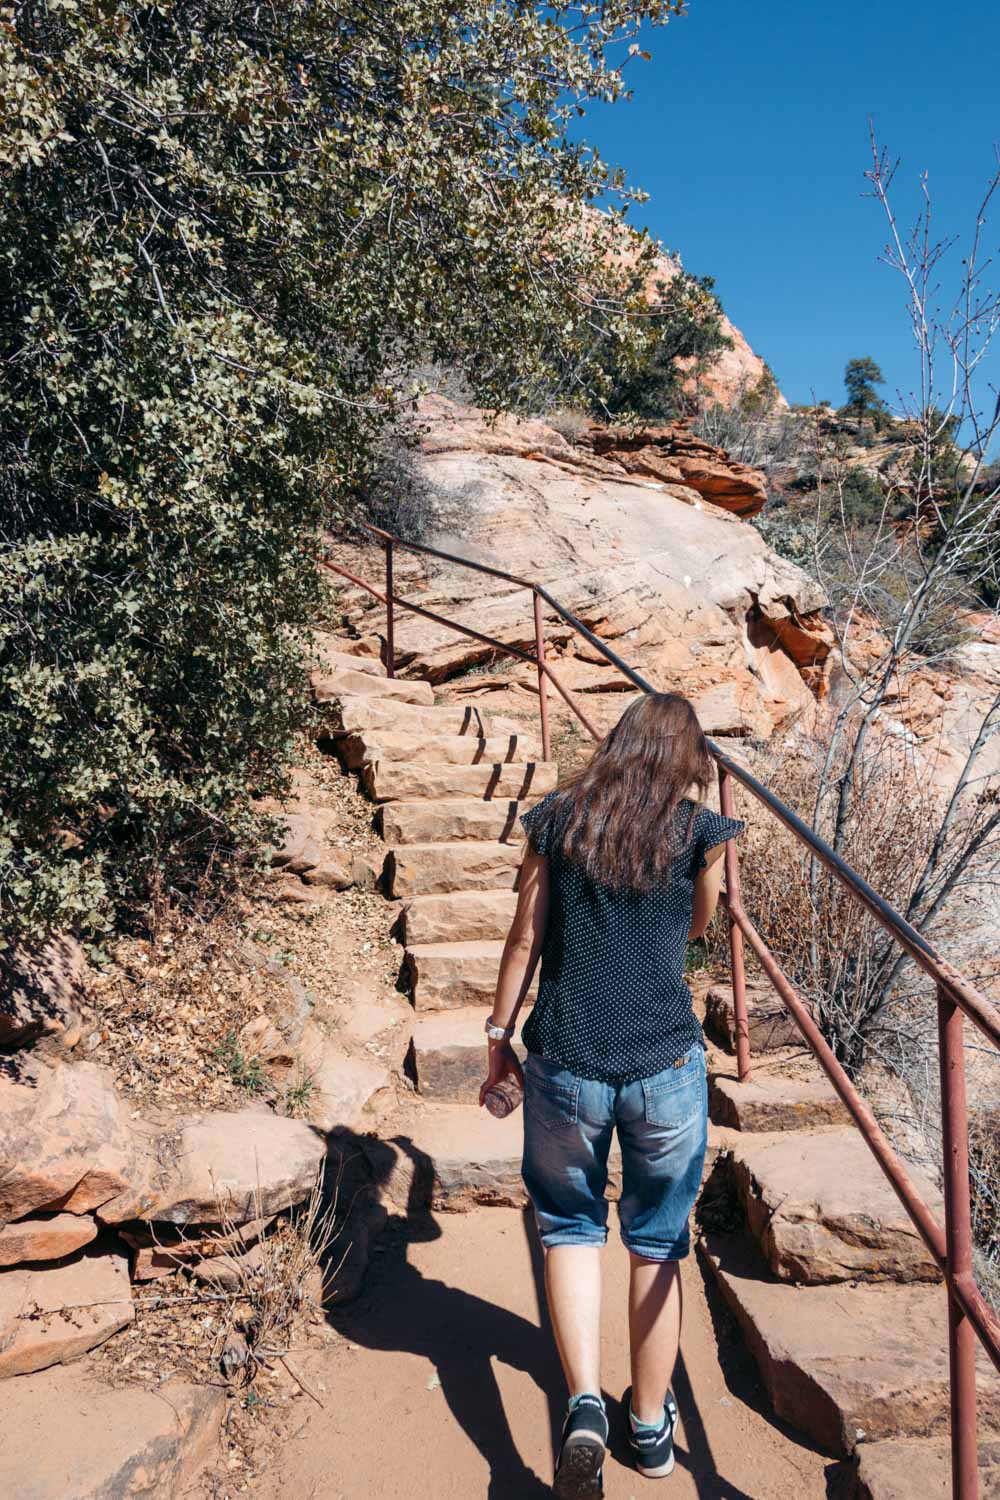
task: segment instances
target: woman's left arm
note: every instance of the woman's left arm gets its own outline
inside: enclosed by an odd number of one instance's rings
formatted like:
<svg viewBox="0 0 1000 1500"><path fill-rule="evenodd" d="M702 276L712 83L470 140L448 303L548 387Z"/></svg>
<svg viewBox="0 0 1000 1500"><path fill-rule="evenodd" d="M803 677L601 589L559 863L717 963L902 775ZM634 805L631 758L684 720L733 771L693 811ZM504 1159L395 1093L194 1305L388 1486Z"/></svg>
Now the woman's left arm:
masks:
<svg viewBox="0 0 1000 1500"><path fill-rule="evenodd" d="M505 1029L513 1027L533 978L544 938L549 902L549 875L548 858L537 853L528 844L521 868L516 912L503 949L491 1019L494 1024ZM523 1086L521 1067L510 1041L493 1041L488 1042L488 1074L479 1094L481 1105L489 1088L512 1073Z"/></svg>

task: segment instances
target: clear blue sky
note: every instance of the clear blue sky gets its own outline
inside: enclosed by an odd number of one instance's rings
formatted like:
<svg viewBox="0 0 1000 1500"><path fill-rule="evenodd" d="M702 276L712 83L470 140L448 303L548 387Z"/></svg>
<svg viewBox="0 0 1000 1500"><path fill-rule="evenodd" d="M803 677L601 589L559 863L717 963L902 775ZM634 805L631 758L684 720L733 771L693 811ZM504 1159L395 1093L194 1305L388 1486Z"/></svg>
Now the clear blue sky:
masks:
<svg viewBox="0 0 1000 1500"><path fill-rule="evenodd" d="M877 261L886 237L880 208L864 195L870 114L884 143L900 158L898 203L908 224L917 205L917 174L927 169L940 230L967 235L993 164L993 143L1000 140L997 61L1000 56L1000 4L995 0L868 0L868 4L823 4L816 0L690 0L689 15L643 36L653 61L631 61L627 73L633 101L592 110L581 124L581 134L652 196L628 215L679 252L690 272L713 275L726 312L773 368L790 401L843 400L842 373L848 358L871 354L888 377L883 394L894 406L896 387L913 388L916 376L901 279ZM1000 247L1000 197L994 200L988 244Z"/></svg>

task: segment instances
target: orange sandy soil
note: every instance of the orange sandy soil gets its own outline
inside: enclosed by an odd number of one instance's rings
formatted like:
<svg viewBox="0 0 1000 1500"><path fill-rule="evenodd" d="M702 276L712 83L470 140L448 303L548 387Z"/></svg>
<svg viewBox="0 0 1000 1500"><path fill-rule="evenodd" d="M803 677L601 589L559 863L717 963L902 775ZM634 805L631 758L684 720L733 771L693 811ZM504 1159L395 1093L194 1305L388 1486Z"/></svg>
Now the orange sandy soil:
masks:
<svg viewBox="0 0 1000 1500"><path fill-rule="evenodd" d="M566 1395L543 1308L540 1252L529 1217L513 1209L481 1208L472 1212L392 1222L383 1237L360 1301L329 1315L324 1346L297 1353L296 1368L318 1399L296 1401L298 1420L261 1475L240 1492L265 1500L417 1500L533 1500L550 1494L554 1450ZM613 1434L604 1480L607 1500L634 1500L660 1492L665 1500L823 1500L830 1461L773 1417L727 1314L706 1286L694 1254L684 1265L685 1325L674 1385L680 1411L676 1469L670 1479L645 1481L629 1465L620 1397L629 1380L625 1324L627 1257L614 1234L605 1253L604 1380Z"/></svg>

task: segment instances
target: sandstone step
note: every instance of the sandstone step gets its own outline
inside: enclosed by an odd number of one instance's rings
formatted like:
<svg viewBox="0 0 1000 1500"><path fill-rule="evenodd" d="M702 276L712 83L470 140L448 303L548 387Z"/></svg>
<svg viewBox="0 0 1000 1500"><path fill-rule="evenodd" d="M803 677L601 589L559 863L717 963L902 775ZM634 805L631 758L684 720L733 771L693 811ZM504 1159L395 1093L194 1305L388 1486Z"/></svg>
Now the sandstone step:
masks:
<svg viewBox="0 0 1000 1500"><path fill-rule="evenodd" d="M513 891L464 891L417 896L410 899L403 908L402 919L406 945L435 943L448 941L491 940L506 938L517 904L517 893Z"/></svg>
<svg viewBox="0 0 1000 1500"><path fill-rule="evenodd" d="M806 1045L797 1027L780 999L769 985L747 987L747 1004L750 1042L752 1053L772 1052L788 1046ZM709 1034L731 1054L735 1053L735 1014L732 988L725 985L713 985L706 994L705 1027Z"/></svg>
<svg viewBox="0 0 1000 1500"><path fill-rule="evenodd" d="M832 1086L822 1074L807 1078L791 1078L785 1075L759 1072L743 1085L732 1075L711 1074L709 1081L710 1108L712 1119L718 1124L742 1131L781 1131L849 1123L850 1116Z"/></svg>
<svg viewBox="0 0 1000 1500"><path fill-rule="evenodd" d="M521 762L541 754L536 737L515 734L478 739L471 735L431 735L404 730L378 730L344 735L337 742L337 752L350 770L376 762L408 762L468 765Z"/></svg>
<svg viewBox="0 0 1000 1500"><path fill-rule="evenodd" d="M385 866L387 887L392 897L404 899L420 895L468 890L514 889L523 856L523 848L517 844L478 842L469 840L446 843L410 844L389 851Z"/></svg>
<svg viewBox="0 0 1000 1500"><path fill-rule="evenodd" d="M29 1379L9 1382L4 1389L4 1487L11 1500L149 1500L186 1495L199 1470L215 1453L227 1399L221 1386L193 1383L174 1377L148 1390L137 1384L114 1384L78 1364L50 1369Z"/></svg>
<svg viewBox="0 0 1000 1500"><path fill-rule="evenodd" d="M478 1104L480 1088L485 1077L487 1050L484 1028L485 1013L481 1005L427 1014L419 1017L413 1024L407 1066L422 1098L454 1103ZM523 1061L526 1049L516 1040L515 1049Z"/></svg>
<svg viewBox="0 0 1000 1500"><path fill-rule="evenodd" d="M859 1443L856 1456L856 1467L836 1491L837 1500L912 1500L917 1486L921 1500L952 1500L951 1445L948 1439L929 1440L916 1438ZM1000 1500L1000 1438L988 1438L978 1443L979 1491L980 1500Z"/></svg>
<svg viewBox="0 0 1000 1500"><path fill-rule="evenodd" d="M381 805L378 815L380 836L390 845L438 842L452 842L465 839L508 842L522 842L524 835L519 816L533 804L529 801L484 800L468 798L445 798L438 801L420 798L410 801L387 802Z"/></svg>
<svg viewBox="0 0 1000 1500"><path fill-rule="evenodd" d="M859 1443L908 1436L932 1437L947 1433L950 1407L945 1292L936 1286L860 1283L848 1290L841 1286L793 1287L772 1279L754 1249L742 1236L711 1236L698 1247L726 1302L735 1315L777 1415L811 1436L827 1452L838 1457L850 1454ZM981 1350L977 1362L981 1432L994 1435L1000 1432L1000 1378Z"/></svg>
<svg viewBox="0 0 1000 1500"><path fill-rule="evenodd" d="M453 704L434 704L428 707L391 698L357 697L346 695L336 700L326 724L335 732L354 733L377 730L391 730L437 735L468 735L475 738L521 733L523 727L515 719L481 711L473 706Z"/></svg>
<svg viewBox="0 0 1000 1500"><path fill-rule="evenodd" d="M315 702L322 703L347 696L367 696L399 700L428 707L434 703L433 687L423 680L398 678L381 678L360 668L348 667L332 672L318 670L310 673L310 682Z"/></svg>
<svg viewBox="0 0 1000 1500"><path fill-rule="evenodd" d="M319 670L325 674L336 673L344 671L359 671L375 677L385 678L387 675L385 667L380 659L369 656L360 656L339 650L333 645L327 645L323 639L314 636L314 654L319 663Z"/></svg>
<svg viewBox="0 0 1000 1500"><path fill-rule="evenodd" d="M89 1245L74 1256L58 1262L16 1267L0 1273L0 1379L43 1369L50 1365L71 1361L100 1344L131 1322L135 1316L126 1255L104 1238Z"/></svg>
<svg viewBox="0 0 1000 1500"><path fill-rule="evenodd" d="M415 945L406 949L405 961L411 983L414 1008L420 1010L441 1010L479 1004L486 1005L492 1004L503 946L503 942L449 942ZM529 994L535 991L536 980Z"/></svg>
<svg viewBox="0 0 1000 1500"><path fill-rule="evenodd" d="M939 1270L859 1131L851 1126L822 1131L740 1135L716 1169L726 1173L738 1197L748 1226L772 1272L783 1280L809 1284L850 1280L937 1281ZM911 1177L934 1213L943 1221L943 1206L936 1187L911 1169Z"/></svg>
<svg viewBox="0 0 1000 1500"><path fill-rule="evenodd" d="M472 766L456 765L383 762L362 768L362 783L367 794L376 801L422 798L477 797L489 800L518 800L538 797L554 789L557 779L557 768L554 762L533 761L525 763L486 763Z"/></svg>
<svg viewBox="0 0 1000 1500"><path fill-rule="evenodd" d="M529 1203L521 1177L523 1134L523 1108L502 1120L494 1119L483 1107L466 1105L426 1104L387 1142L367 1135L360 1143L384 1199L398 1210L413 1212L428 1207L439 1210L462 1211L479 1204L525 1208ZM609 1161L608 1197L615 1200L620 1192L620 1157L615 1143Z"/></svg>

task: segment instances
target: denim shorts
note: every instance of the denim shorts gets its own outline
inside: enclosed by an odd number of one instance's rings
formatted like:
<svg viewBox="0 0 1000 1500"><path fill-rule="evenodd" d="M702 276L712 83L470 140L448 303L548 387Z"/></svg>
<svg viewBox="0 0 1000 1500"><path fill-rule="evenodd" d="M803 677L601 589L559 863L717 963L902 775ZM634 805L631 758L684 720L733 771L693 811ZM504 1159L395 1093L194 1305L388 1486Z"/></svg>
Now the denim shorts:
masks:
<svg viewBox="0 0 1000 1500"><path fill-rule="evenodd" d="M622 1158L623 1187L619 1204L620 1234L628 1250L651 1261L674 1261L689 1254L689 1216L700 1186L707 1143L707 1090L704 1048L698 1044L683 1062L647 1079L616 1085L582 1078L534 1054L529 1054L525 1069L523 1178L533 1205L540 1236L546 1248L564 1245L602 1245L606 1242L608 1206L605 1197L612 1133L617 1128Z"/></svg>

